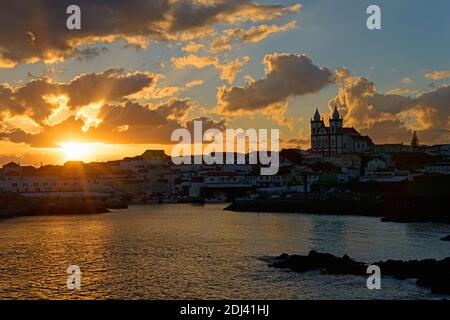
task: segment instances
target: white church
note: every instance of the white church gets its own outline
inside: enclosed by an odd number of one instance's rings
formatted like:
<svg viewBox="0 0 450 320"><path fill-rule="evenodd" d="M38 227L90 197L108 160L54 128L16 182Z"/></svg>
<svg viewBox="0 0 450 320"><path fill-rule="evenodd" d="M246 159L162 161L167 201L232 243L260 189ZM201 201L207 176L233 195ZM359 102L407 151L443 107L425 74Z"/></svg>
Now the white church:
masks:
<svg viewBox="0 0 450 320"><path fill-rule="evenodd" d="M344 119L339 115L338 106L336 106L332 115L329 120L329 127L325 126L325 122L317 109L314 116L311 120L311 150L314 155L325 158L332 157L342 154L347 154L363 152L369 149L369 147L373 145L373 142L371 138L367 136L363 136L354 128L344 127L343 124Z"/></svg>

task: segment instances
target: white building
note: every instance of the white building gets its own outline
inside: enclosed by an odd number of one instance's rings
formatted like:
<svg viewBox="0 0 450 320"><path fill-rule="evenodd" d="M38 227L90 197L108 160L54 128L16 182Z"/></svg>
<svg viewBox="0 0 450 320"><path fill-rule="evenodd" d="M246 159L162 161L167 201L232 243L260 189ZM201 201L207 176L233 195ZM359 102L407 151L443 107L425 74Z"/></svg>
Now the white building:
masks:
<svg viewBox="0 0 450 320"><path fill-rule="evenodd" d="M161 150L149 150L140 156L132 158L126 158L121 161L120 162L119 166L121 170L127 170L133 172L136 179L143 181L139 187L142 192L158 194L171 192L174 178L170 169L167 155Z"/></svg>
<svg viewBox="0 0 450 320"><path fill-rule="evenodd" d="M311 122L311 149L313 154L317 157L327 158L347 153L357 153L367 151L373 143L370 137L361 135L355 128L348 128L343 126L344 119L340 116L337 105L333 114L330 118L328 128L325 124L325 120L321 118L319 111L317 110Z"/></svg>
<svg viewBox="0 0 450 320"><path fill-rule="evenodd" d="M51 197L55 196L64 197L101 197L106 198L110 196L113 191L110 187L102 183L98 177L87 170L82 163L69 162L62 166L49 166L38 168L27 166L21 166L15 163L10 163L3 166L0 182L0 188L5 191L9 192L20 193L29 197Z"/></svg>

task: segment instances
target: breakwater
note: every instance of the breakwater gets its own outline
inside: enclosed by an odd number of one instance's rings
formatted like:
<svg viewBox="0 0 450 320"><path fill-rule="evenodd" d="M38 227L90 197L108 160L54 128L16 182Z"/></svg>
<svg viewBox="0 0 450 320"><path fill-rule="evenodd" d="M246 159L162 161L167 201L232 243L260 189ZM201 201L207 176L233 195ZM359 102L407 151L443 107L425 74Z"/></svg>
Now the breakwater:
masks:
<svg viewBox="0 0 450 320"><path fill-rule="evenodd" d="M450 195L440 194L412 194L390 193L356 193L352 192L348 193L314 193L287 198L285 197L274 199L249 199L237 200L225 209L229 211L250 212L266 212L320 214L348 215L381 217L383 221L398 222L437 222L450 223L450 214L448 210L444 210L444 205L447 201Z"/></svg>
<svg viewBox="0 0 450 320"><path fill-rule="evenodd" d="M108 202L85 198L70 199L64 198L32 199L22 196L19 194L6 192L2 192L0 195L0 219L10 218L22 216L51 215L61 215L96 214L109 212L109 207Z"/></svg>

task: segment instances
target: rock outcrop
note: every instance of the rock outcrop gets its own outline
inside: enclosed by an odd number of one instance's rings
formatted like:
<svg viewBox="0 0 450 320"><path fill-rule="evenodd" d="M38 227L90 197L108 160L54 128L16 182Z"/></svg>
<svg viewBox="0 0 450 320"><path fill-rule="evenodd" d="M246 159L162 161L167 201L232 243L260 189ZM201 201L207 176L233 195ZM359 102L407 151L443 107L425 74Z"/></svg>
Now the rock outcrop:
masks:
<svg viewBox="0 0 450 320"><path fill-rule="evenodd" d="M0 191L0 219L10 218L24 216L49 215L79 215L103 213L109 212L107 203L100 201L89 199L73 199L59 198L37 199L33 199L25 197L20 194Z"/></svg>
<svg viewBox="0 0 450 320"><path fill-rule="evenodd" d="M337 275L348 275L367 276L367 269L369 265L375 265L381 268L382 275L387 276L391 276L397 279L417 279L417 285L431 289L432 293L441 294L450 294L450 257L442 260L429 259L425 260L415 260L411 261L391 260L372 263L371 264L355 261L348 256L338 257L331 254L312 251L306 256L282 254L282 255L273 259L268 267L288 269L293 271L302 273L312 270L321 270L323 273Z"/></svg>

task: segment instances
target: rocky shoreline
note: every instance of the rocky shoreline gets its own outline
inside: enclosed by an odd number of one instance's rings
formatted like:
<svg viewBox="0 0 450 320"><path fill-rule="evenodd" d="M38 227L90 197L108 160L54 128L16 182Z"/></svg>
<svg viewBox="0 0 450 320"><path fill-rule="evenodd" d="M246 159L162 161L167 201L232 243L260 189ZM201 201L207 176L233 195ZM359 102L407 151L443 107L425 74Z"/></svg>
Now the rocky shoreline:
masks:
<svg viewBox="0 0 450 320"><path fill-rule="evenodd" d="M425 260L415 260L411 261L391 260L372 263L357 262L346 255L342 257L338 257L331 254L312 251L307 256L282 254L281 256L271 259L269 266L273 268L287 269L294 272L302 273L314 270L321 270L322 274L341 275L351 275L368 277L367 269L369 265L375 265L379 267L383 276L390 276L396 279L404 280L409 279L416 279L416 284L421 287L429 288L433 294L450 294L450 257L442 260L429 259Z"/></svg>
<svg viewBox="0 0 450 320"><path fill-rule="evenodd" d="M299 213L365 216L379 217L386 222L429 222L450 223L450 213L446 205L450 196L450 176L422 176L416 177L413 181L393 183L373 182L352 182L345 184L339 184L332 187L325 187L315 186L310 194L282 195L276 198L262 196L256 199L240 200L235 201L225 210L247 212Z"/></svg>
<svg viewBox="0 0 450 320"><path fill-rule="evenodd" d="M17 217L28 216L59 215L85 215L106 213L110 212L109 209L113 209L114 205L110 206L108 202L91 199L69 199L63 198L41 199L32 199L24 197L18 194L3 192L0 195L0 219L4 219Z"/></svg>

